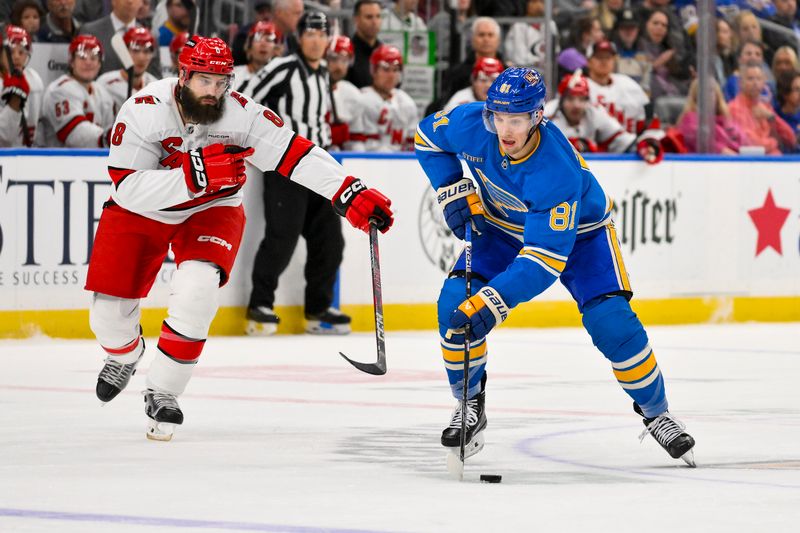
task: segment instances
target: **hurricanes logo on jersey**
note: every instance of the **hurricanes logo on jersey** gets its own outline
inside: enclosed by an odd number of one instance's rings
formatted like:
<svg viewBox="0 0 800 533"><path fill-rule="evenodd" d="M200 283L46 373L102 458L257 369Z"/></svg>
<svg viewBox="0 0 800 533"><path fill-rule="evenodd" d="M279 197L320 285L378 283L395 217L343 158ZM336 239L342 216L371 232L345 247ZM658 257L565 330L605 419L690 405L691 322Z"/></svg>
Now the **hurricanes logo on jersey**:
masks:
<svg viewBox="0 0 800 533"><path fill-rule="evenodd" d="M178 137L170 137L161 141L162 149L168 154L160 160L159 164L164 167L172 169L180 168L182 165L182 159L183 153L177 149L182 145L182 138Z"/></svg>

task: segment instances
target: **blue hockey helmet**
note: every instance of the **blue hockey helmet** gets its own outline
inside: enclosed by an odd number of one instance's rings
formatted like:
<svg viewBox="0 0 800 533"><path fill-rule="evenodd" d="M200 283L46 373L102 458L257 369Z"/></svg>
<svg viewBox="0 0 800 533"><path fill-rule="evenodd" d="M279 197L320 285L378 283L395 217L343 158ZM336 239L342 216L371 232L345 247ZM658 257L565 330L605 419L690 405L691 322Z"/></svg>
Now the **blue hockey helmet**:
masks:
<svg viewBox="0 0 800 533"><path fill-rule="evenodd" d="M484 122L487 130L496 133L493 117L494 112L517 114L518 113L530 113L532 122L532 127L536 127L542 119L546 93L544 81L538 71L532 68L509 68L499 75L494 81L488 91L483 113Z"/></svg>

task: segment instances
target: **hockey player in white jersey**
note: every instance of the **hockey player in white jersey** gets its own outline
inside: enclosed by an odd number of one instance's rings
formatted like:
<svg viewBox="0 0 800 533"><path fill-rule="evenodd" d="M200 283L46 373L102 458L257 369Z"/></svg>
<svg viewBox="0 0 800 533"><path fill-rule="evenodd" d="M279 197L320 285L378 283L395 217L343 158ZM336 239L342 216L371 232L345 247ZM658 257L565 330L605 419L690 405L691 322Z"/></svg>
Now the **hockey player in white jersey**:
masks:
<svg viewBox="0 0 800 533"><path fill-rule="evenodd" d="M28 66L31 53L31 36L24 28L8 24L5 29L3 43L9 54L4 53L0 59L0 70L3 74L0 83L0 147L11 147L32 146L37 122L40 114L44 89L42 80L37 72ZM12 64L7 65L10 54Z"/></svg>
<svg viewBox="0 0 800 533"><path fill-rule="evenodd" d="M251 27L244 45L244 49L248 60L246 64L235 66L233 73L234 79L232 88L240 93L244 93L255 73L265 66L275 57L280 55L282 48L279 43L282 39L281 33L271 21L257 21Z"/></svg>
<svg viewBox="0 0 800 533"><path fill-rule="evenodd" d="M419 117L416 105L411 97L398 87L402 72L402 55L396 47L389 45L381 45L371 53L370 62L373 81L371 86L362 88L363 111L351 128L351 150L358 151L386 152L413 151L414 134Z"/></svg>
<svg viewBox="0 0 800 533"><path fill-rule="evenodd" d="M354 59L354 47L350 38L346 36L341 35L332 38L326 56L327 63L330 79L332 97L332 106L330 119L332 146L336 148L349 147L350 131L356 119L360 115L363 106L361 92L355 85L345 79Z"/></svg>
<svg viewBox="0 0 800 533"><path fill-rule="evenodd" d="M95 82L101 66L103 51L100 41L93 35L84 34L76 36L69 45L69 72L54 80L47 88L44 94L41 115L37 132L37 145L51 147L93 148L108 146L108 132L114 120L113 99L106 89Z"/></svg>
<svg viewBox="0 0 800 533"><path fill-rule="evenodd" d="M587 51L588 81L592 103L601 105L630 133L638 134L648 127L646 107L650 102L649 98L643 90L633 79L628 76L614 72L617 52L616 47L611 41L603 40L589 46Z"/></svg>
<svg viewBox="0 0 800 533"><path fill-rule="evenodd" d="M604 152L616 153L637 152L647 163L654 164L660 162L663 157L663 153L659 140L664 134L659 130L646 130L639 136L626 131L618 121L609 115L603 107L590 103L590 88L580 69L574 73L565 75L558 87L559 98L548 101L544 108L544 115L560 129L577 150L583 153Z"/></svg>
<svg viewBox="0 0 800 533"><path fill-rule="evenodd" d="M462 104L477 101L485 101L486 99L488 90L492 83L505 69L504 65L498 60L494 58L480 57L475 62L471 75L471 85L456 92L444 106L443 111L448 112Z"/></svg>
<svg viewBox="0 0 800 533"><path fill-rule="evenodd" d="M145 350L140 324L140 299L148 294L170 247L178 266L172 278L167 317L163 322L156 355L148 371L144 395L149 439L170 440L175 426L184 420L177 399L184 391L199 358L218 307L219 288L227 282L240 244L245 222L241 191L245 180L245 160L262 171L273 170L331 200L337 213L361 230L368 231L371 223L385 233L393 222L389 199L350 175L324 151L288 128L276 113L229 89L233 67L232 55L225 42L217 38L193 37L187 42L179 58L180 76L154 82L123 104L111 134L108 167L114 189L98 224L85 288L93 293L89 324L108 356L97 380L96 394L103 403L112 400L128 383Z"/></svg>
<svg viewBox="0 0 800 533"><path fill-rule="evenodd" d="M147 71L156 49L156 42L151 32L147 28L135 26L127 30L123 36L123 40L131 55L133 62L133 79L131 95L128 94L128 73L124 68L104 73L98 77L97 83L104 86L112 96L114 103L114 115L118 112L122 105L132 94L137 92L150 83L157 81L157 78Z"/></svg>

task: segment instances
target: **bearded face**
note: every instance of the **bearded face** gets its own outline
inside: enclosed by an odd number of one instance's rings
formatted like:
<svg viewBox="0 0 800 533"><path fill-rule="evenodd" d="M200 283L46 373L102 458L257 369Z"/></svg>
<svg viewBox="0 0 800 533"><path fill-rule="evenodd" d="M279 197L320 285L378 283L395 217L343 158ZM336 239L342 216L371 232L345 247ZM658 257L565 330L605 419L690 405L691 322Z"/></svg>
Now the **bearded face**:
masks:
<svg viewBox="0 0 800 533"><path fill-rule="evenodd" d="M199 124L211 124L218 121L222 116L224 109L224 93L220 96L215 96L210 94L206 94L199 96L187 85L183 85L179 87L178 96L184 116L187 121Z"/></svg>

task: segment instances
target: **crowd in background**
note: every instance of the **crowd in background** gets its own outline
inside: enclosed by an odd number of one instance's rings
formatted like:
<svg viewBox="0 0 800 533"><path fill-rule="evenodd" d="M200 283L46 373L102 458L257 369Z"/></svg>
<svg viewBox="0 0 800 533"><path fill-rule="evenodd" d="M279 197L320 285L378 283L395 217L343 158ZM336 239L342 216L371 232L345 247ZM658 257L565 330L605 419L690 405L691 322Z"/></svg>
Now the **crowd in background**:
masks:
<svg viewBox="0 0 800 533"><path fill-rule="evenodd" d="M507 66L534 66L547 74L546 35L550 35L555 88L546 112L582 151L629 151L631 145L619 139L657 138L666 151L689 152L697 150L697 8L693 0L554 0L554 15L549 27L544 25L545 0L333 0L314 4L332 12L332 38L326 55L331 111L325 119L331 149L386 151L411 150L414 126L423 114L484 98L491 81ZM169 47L173 59L188 36L193 0L42 0L0 0L5 53L0 58L3 73L0 146L50 146L95 147L108 145L115 112L128 96L164 74L158 47ZM800 27L796 0L719 0L716 11L716 46L711 84L716 98L714 153L795 153L800 135L800 65L797 55ZM231 44L238 67L232 88L246 94L255 90L251 82L274 58L299 52L298 20L307 8L301 0L252 1L252 11L219 34ZM408 105L412 98L403 91L403 51L381 40L386 31L434 31L439 73L434 101ZM47 86L29 64L35 43L60 43L69 48L68 71ZM126 70L111 42L115 34L122 35L134 64Z"/></svg>

